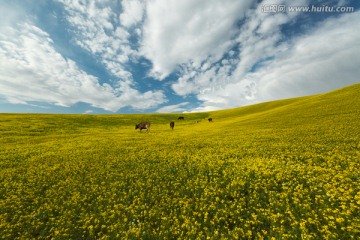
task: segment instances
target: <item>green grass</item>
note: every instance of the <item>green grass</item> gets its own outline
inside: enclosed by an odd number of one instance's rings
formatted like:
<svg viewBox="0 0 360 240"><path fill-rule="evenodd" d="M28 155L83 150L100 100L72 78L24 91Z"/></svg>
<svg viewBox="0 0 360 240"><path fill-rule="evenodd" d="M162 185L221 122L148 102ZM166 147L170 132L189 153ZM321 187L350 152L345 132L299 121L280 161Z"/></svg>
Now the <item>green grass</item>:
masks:
<svg viewBox="0 0 360 240"><path fill-rule="evenodd" d="M184 121L177 121L178 114L78 115L0 114L0 230L2 239L234 239L358 239L360 235L360 178L359 174L360 164L360 83L343 89L324 94L265 103L233 109L203 113L186 113ZM141 121L151 121L151 133L135 131L135 125ZM169 121L175 121L175 130L170 130ZM214 118L212 124L207 121L208 117Z"/></svg>

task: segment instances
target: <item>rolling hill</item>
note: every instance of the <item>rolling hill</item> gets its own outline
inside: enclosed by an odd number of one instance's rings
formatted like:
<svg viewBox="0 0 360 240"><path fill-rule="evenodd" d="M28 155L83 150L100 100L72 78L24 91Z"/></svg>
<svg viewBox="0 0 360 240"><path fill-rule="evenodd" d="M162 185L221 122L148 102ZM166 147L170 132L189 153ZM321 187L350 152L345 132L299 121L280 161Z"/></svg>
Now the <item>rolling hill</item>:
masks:
<svg viewBox="0 0 360 240"><path fill-rule="evenodd" d="M324 94L257 104L250 106L213 112L180 114L186 119L178 122L178 114L55 115L51 114L0 114L0 231L4 239L240 239L355 239L360 237L360 178L359 174L360 164L360 84L351 86ZM151 121L151 133L135 131L133 126L140 121ZM169 129L169 122L175 120L175 130ZM207 121L208 117L214 118L212 124Z"/></svg>

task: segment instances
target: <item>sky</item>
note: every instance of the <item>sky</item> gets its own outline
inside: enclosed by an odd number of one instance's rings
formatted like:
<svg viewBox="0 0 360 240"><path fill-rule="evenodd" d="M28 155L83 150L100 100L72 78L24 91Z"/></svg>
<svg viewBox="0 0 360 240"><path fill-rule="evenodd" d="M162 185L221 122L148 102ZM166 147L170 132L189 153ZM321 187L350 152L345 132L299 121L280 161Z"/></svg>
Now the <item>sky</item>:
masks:
<svg viewBox="0 0 360 240"><path fill-rule="evenodd" d="M322 93L360 82L360 1L355 0L325 1L297 0L86 0L0 0L0 112L23 113L59 113L94 114L168 112L196 112L226 109L275 100Z"/></svg>

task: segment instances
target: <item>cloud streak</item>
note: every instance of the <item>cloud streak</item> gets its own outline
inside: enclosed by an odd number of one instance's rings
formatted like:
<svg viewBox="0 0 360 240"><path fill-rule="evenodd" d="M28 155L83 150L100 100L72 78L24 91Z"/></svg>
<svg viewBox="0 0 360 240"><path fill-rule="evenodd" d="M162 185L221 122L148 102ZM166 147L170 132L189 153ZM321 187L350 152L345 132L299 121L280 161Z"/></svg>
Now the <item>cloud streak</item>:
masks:
<svg viewBox="0 0 360 240"><path fill-rule="evenodd" d="M315 29L304 36L298 37L291 42L291 48L269 64L268 66L257 73L259 79L258 84L258 100L271 100L281 98L289 98L293 96L298 96L323 92L359 82L360 70L358 66L360 66L360 32L356 30L353 22L360 21L360 12L345 14L340 17L326 20Z"/></svg>
<svg viewBox="0 0 360 240"><path fill-rule="evenodd" d="M67 13L66 18L73 33L73 41L79 46L98 58L111 74L121 79L127 80L131 80L132 76L131 72L127 71L124 66L135 53L135 51L131 48L129 39L130 34L124 27L120 26L117 14L112 10L115 6L112 1L91 1L85 2L78 0L59 0L63 5Z"/></svg>
<svg viewBox="0 0 360 240"><path fill-rule="evenodd" d="M258 5L256 9L249 10L236 40L238 45L234 52L220 62L203 64L212 67L195 68L189 65L184 68L182 74L171 88L178 94L184 96L193 94L204 103L193 111L205 111L221 109L277 99L320 93L358 82L360 57L359 33L353 23L360 20L359 12L349 13L327 19L293 38L285 38L281 30L296 21L299 13L266 14L261 11L262 6Z"/></svg>
<svg viewBox="0 0 360 240"><path fill-rule="evenodd" d="M155 0L147 2L147 13L144 25L141 53L152 62L153 66L151 70L150 75L157 79L162 80L167 77L170 73L177 69L177 66L183 64L190 64L195 68L199 68L205 59L211 59L212 62L219 60L232 44L232 39L237 30L234 27L237 21L242 18L249 7L252 1L241 1L225 0L220 2L216 0L202 0L198 1L188 0L176 1L178 0Z"/></svg>
<svg viewBox="0 0 360 240"><path fill-rule="evenodd" d="M185 106L189 105L189 102L184 102L177 104L173 105L169 105L158 109L157 112L162 113L180 112L183 112L187 110L187 108Z"/></svg>

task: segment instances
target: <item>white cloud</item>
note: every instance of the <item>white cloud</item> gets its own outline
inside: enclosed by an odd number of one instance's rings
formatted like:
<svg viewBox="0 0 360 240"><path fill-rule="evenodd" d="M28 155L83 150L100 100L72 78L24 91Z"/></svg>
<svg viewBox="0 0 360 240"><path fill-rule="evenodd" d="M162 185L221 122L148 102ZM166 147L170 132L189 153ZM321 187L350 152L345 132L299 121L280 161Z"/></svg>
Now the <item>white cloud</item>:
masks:
<svg viewBox="0 0 360 240"><path fill-rule="evenodd" d="M254 46L253 51L246 51L248 45L240 50L240 59L236 66L236 70L229 75L213 74L211 79L217 79L216 82L209 80L209 84L216 85L211 89L198 92L197 98L205 102L196 110L200 111L220 109L250 104L258 102L314 94L328 91L359 82L360 70L360 33L353 23L360 21L360 12L344 14L336 18L330 18L310 31L286 42L279 46L275 45L276 41L269 41L265 43L258 41L250 41ZM266 61L253 72L248 70L262 59L259 50L264 51L264 56L272 57L271 61ZM188 82L193 85L196 79ZM219 80L228 79L225 83ZM201 72L201 76L206 75ZM184 84L183 88L188 87ZM257 37L249 36L255 39ZM245 62L250 64L243 64Z"/></svg>
<svg viewBox="0 0 360 240"><path fill-rule="evenodd" d="M157 112L163 113L178 112L184 112L188 109L184 107L190 104L188 103L190 102L184 102L182 103L181 103L173 105L169 105L158 109Z"/></svg>
<svg viewBox="0 0 360 240"><path fill-rule="evenodd" d="M271 14L262 12L263 4L259 4L256 9L247 12L247 18L245 23L242 27L239 35L237 41L239 44L239 61L233 74L235 81L243 78L254 66L260 62L276 55L287 49L288 46L282 44L278 45L279 41L285 36L281 35L280 27L286 23L291 21L298 16L299 13L286 12L284 13ZM266 2L266 4L272 4L276 3L281 4L297 6L305 6L307 1L279 1L273 0L270 2Z"/></svg>
<svg viewBox="0 0 360 240"><path fill-rule="evenodd" d="M203 61L210 58L214 62L220 59L232 44L232 38L236 33L234 31L236 22L243 17L245 12L249 7L252 1L248 1L226 0L222 1L214 0L201 0L197 1L189 0L155 0L147 2L145 23L143 29L143 37L141 53L152 62L153 66L150 75L161 80L168 76L178 65L190 63L195 67L200 67Z"/></svg>
<svg viewBox="0 0 360 240"><path fill-rule="evenodd" d="M132 81L119 81L118 88L114 88L107 84L101 85L96 77L89 75L80 69L74 61L65 58L55 50L52 40L47 33L30 23L18 23L15 27L9 26L2 28L0 35L0 80L1 96L5 98L8 102L16 104L31 104L31 102L46 102L61 106L70 106L80 102L84 102L96 107L105 109L111 111L116 111L122 107L129 106L138 109L145 109L156 106L162 103L166 102L164 94L160 91L150 91L141 93L132 88Z"/></svg>
<svg viewBox="0 0 360 240"><path fill-rule="evenodd" d="M262 11L262 4L260 4L254 9L248 9L245 13L245 17L244 22L239 31L237 38L232 43L234 48L238 43L238 53L234 52L233 50L229 51L228 58L221 61L220 63L214 64L214 59L209 58L205 60L201 68L192 64L187 64L187 66L182 68L182 74L176 83L172 85L172 89L178 94L183 96L189 94L197 94L200 100L207 102L209 99L203 95L216 91L222 91L229 84L239 85L238 82L244 79L246 74L258 63L272 57L285 49L286 45L276 45L281 38L280 29L281 25L290 21L297 15L290 13L267 14ZM268 4L283 3L283 1L266 2ZM220 105L219 100L212 104ZM240 85L243 86L242 82Z"/></svg>
<svg viewBox="0 0 360 240"><path fill-rule="evenodd" d="M83 113L86 114L92 114L93 112L93 110L87 110Z"/></svg>
<svg viewBox="0 0 360 240"><path fill-rule="evenodd" d="M75 43L98 58L100 62L104 65L111 74L121 79L128 79L132 77L132 74L124 66L129 60L137 55L136 50L132 49L129 39L131 35L126 28L120 26L119 20L117 17L117 13L112 10L115 6L113 1L107 0L100 0L84 2L79 0L57 0L63 4L67 14L66 18L72 29L74 40ZM132 6L132 3L124 4L126 6ZM128 23L133 23L133 20L129 20ZM129 11L134 11L130 7Z"/></svg>
<svg viewBox="0 0 360 240"><path fill-rule="evenodd" d="M259 100L271 100L279 98L286 98L323 92L359 82L360 70L360 33L357 28L353 23L360 21L360 12L343 14L338 18L330 19L326 21L313 31L306 35L293 40L291 49L276 59L264 69L258 73L259 80L258 95Z"/></svg>
<svg viewBox="0 0 360 240"><path fill-rule="evenodd" d="M142 20L144 13L145 9L145 5L143 1L139 0L124 0L120 3L122 3L123 10L121 14L120 15L120 23L127 28L137 24Z"/></svg>

